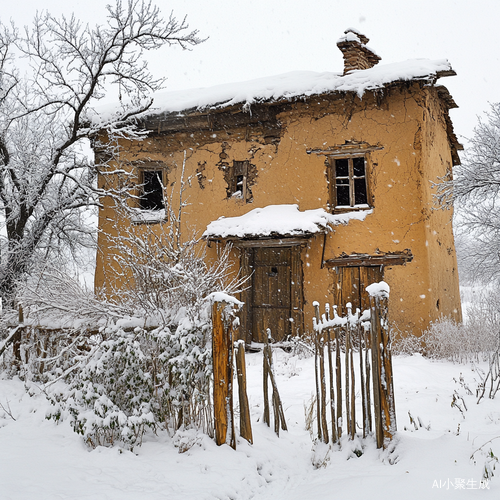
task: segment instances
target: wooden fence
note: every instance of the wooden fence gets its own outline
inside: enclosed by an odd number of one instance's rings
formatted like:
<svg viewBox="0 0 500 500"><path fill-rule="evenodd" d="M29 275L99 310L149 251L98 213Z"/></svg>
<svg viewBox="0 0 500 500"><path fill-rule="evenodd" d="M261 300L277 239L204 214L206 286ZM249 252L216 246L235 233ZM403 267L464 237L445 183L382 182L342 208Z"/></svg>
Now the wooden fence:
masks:
<svg viewBox="0 0 500 500"><path fill-rule="evenodd" d="M383 282L366 288L370 295L370 309L362 313L358 310L353 313L349 305L346 317L339 317L335 306L331 309L327 304L324 314L320 316L319 304L314 302L315 316L313 323L315 354L317 438L326 443L337 443L344 434L353 440L360 429L363 437L374 432L378 448L388 447L396 430L395 408L390 345L390 335L387 317L388 301L388 286ZM236 362L240 410L240 435L248 441L253 442L246 386L244 342L240 341L233 345L232 315L227 313L227 303L215 302L212 309L214 389L214 412L215 434L217 445L228 444L234 448L236 444L234 422L232 387L233 375L233 356ZM286 423L273 369L271 345L266 341L263 352L264 422L270 426L269 379L271 383L275 433L286 429Z"/></svg>
<svg viewBox="0 0 500 500"><path fill-rule="evenodd" d="M228 444L235 449L236 445L234 423L233 392L233 357L236 362L240 416L240 436L253 444L250 411L246 388L245 342L240 340L233 344L233 316L228 309L229 305L224 302L214 302L212 306L212 344L214 387L213 393L215 438L217 445ZM263 351L263 381L264 411L263 420L269 427L271 422L271 415L269 401L269 381L271 385L271 403L273 408L274 430L279 435L280 428L287 431L287 426L274 371L271 345L268 340L271 333L269 329L264 335L265 339L265 345Z"/></svg>
<svg viewBox="0 0 500 500"><path fill-rule="evenodd" d="M319 303L314 303L315 315L313 322L315 337L316 405L318 439L326 443L337 443L344 433L352 440L360 429L363 437L374 431L378 448L387 447L396 430L395 408L389 328L387 319L388 299L388 289L381 283L371 289L370 300L370 309L361 313L358 309L353 313L349 304L347 315L343 317L338 316L336 305L332 309L326 304L324 314L320 315Z"/></svg>

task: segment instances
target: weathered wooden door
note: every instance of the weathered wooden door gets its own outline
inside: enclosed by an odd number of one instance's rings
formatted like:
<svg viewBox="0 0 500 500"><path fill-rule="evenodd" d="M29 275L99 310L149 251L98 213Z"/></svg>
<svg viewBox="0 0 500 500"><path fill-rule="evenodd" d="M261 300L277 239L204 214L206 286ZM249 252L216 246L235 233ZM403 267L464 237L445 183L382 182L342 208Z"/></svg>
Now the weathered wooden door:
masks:
<svg viewBox="0 0 500 500"><path fill-rule="evenodd" d="M242 249L242 274L251 276L249 288L242 294L242 299L245 303L241 318L240 338L244 338L247 343L256 342L263 342L266 330L270 327L273 341L277 342L285 339L290 335L302 335L303 325L302 272L299 246L282 246L258 247Z"/></svg>
<svg viewBox="0 0 500 500"><path fill-rule="evenodd" d="M346 312L346 304L350 302L354 311L358 308L362 311L369 308L369 297L365 290L368 285L383 280L383 266L363 266L359 267L338 267L333 270L334 277L333 290L333 304L338 306L338 314L343 316Z"/></svg>
<svg viewBox="0 0 500 500"><path fill-rule="evenodd" d="M252 287L253 291L252 298L252 339L261 343L264 339L263 335L267 328L271 329L273 340L280 341L286 338L290 333L291 303L291 248L274 247L272 248L255 248L253 254L253 280Z"/></svg>

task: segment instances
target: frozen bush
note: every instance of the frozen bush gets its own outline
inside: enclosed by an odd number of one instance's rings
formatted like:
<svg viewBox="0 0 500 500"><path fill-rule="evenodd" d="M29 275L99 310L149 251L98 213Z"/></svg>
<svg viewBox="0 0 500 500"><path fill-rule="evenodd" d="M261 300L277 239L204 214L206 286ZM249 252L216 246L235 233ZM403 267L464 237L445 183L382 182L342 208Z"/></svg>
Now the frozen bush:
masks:
<svg viewBox="0 0 500 500"><path fill-rule="evenodd" d="M91 446L106 445L118 443L130 448L141 444L144 433L147 429L164 429L174 432L179 428L194 427L212 435L210 392L211 369L210 322L205 316L196 325L184 320L174 329L162 327L151 330L137 327L130 332L118 327L109 327L104 330L102 339L96 342L90 353L80 360L78 368L68 379L67 385L48 393L55 409L47 416L57 420L70 417L73 429L84 437L85 442Z"/></svg>

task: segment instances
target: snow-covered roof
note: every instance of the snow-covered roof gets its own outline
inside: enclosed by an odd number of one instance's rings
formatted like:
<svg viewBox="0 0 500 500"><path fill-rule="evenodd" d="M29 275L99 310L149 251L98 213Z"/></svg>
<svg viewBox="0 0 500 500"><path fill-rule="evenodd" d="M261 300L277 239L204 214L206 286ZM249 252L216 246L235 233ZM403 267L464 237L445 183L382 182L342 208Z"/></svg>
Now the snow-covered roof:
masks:
<svg viewBox="0 0 500 500"><path fill-rule="evenodd" d="M366 216L373 211L367 210L337 214L330 214L321 208L317 209L300 211L297 204L284 204L282 205L270 205L263 208L256 208L244 215L237 217L221 217L208 225L203 237L207 239L228 238L246 238L304 236L327 231L333 226L347 223L351 220L364 220Z"/></svg>
<svg viewBox="0 0 500 500"><path fill-rule="evenodd" d="M354 92L361 98L365 92L382 88L391 83L399 81L424 80L432 82L440 76L454 74L450 64L446 59L436 60L414 59L398 63L379 65L363 70L354 70L345 75L333 72L323 72L299 71L243 82L220 85L208 88L201 88L170 92L161 92L154 95L153 105L143 116L148 116L166 113L182 113L192 109L201 110L226 107L239 104L248 109L253 103L278 101L334 92ZM115 116L123 114L123 110L115 104L99 107L91 118L95 126L104 125Z"/></svg>

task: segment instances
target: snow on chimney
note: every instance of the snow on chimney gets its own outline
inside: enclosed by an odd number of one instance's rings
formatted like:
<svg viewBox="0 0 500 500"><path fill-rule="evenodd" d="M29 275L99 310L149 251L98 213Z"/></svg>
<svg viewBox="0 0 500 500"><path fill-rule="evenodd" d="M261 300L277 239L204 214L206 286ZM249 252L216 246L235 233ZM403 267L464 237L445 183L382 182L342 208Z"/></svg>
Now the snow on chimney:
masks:
<svg viewBox="0 0 500 500"><path fill-rule="evenodd" d="M351 28L346 30L344 35L336 42L343 55L344 59L344 75L353 70L361 70L370 68L376 65L381 59L375 52L366 45L369 41L367 37L356 30Z"/></svg>

